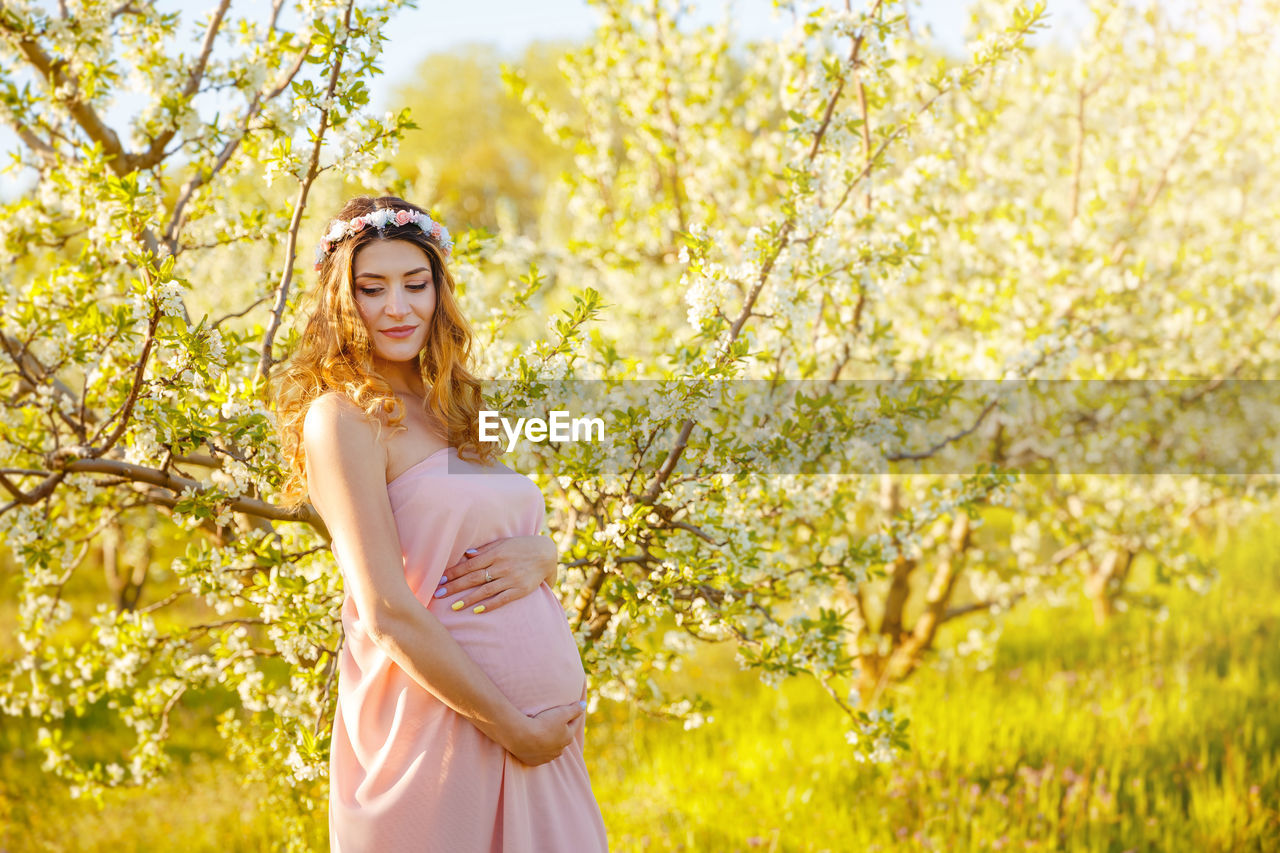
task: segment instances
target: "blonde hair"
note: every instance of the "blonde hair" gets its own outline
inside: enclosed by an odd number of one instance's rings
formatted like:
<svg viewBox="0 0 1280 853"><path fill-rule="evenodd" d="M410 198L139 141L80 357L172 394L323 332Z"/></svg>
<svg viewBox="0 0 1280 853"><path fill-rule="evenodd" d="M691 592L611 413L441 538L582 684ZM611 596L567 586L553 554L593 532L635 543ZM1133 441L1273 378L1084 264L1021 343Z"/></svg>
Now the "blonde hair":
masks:
<svg viewBox="0 0 1280 853"><path fill-rule="evenodd" d="M324 257L318 275L318 286L310 296L311 310L297 348L269 379L267 392L275 406L282 453L290 470L279 497L286 508L295 509L307 501L305 448L302 439L303 422L310 403L327 392L340 392L366 414L381 435L382 416L388 418L387 425L403 430L404 406L387 381L372 369L373 342L358 311L353 290L354 259L361 248L378 239L404 240L420 247L428 256L436 289L436 303L425 344L417 359L420 377L428 391L423 409L446 427L448 444L483 464L490 464L500 452L496 443L479 442L478 421L483 402L480 383L469 370L474 335L455 299L455 283L446 266L442 251L413 223L404 226L388 225L384 233L370 226L336 243ZM350 199L336 217L345 221L380 209L426 211L397 197L361 197Z"/></svg>

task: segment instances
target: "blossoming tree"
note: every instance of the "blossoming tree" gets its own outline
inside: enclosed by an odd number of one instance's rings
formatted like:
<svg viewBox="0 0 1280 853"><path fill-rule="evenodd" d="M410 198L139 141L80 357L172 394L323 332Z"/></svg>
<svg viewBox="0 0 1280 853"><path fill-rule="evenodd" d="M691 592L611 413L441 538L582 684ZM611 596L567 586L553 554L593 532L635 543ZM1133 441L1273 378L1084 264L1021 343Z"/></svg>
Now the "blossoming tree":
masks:
<svg viewBox="0 0 1280 853"><path fill-rule="evenodd" d="M509 81L575 160L539 242L459 234L455 270L485 340L483 374L508 380L494 389L496 407L555 404L561 380L588 381L627 455L605 461L593 445L526 448L522 461L545 489L565 568L559 587L599 698L626 698L697 724L707 710L701 697L664 696L654 675L677 662L689 639L733 642L764 679L812 674L848 712L856 754L885 761L904 743L903 723L888 706L856 707L920 664L945 622L1009 605L1059 583L1072 559L1098 558L1122 537L1168 563L1185 542L1163 520L1175 509L1237 499L1236 484L1199 481L1192 487L1025 483L1001 469L992 406L977 398L966 416L947 419L964 386L897 382L915 377L1109 377L1160 348L1136 320L1119 342L1105 337L1128 316L1181 317L1142 276L1185 283L1182 303L1193 319L1235 293L1237 312L1265 304L1269 284L1248 271L1269 256L1261 245L1182 276L1183 251L1215 252L1228 234L1208 211L1181 218L1175 193L1207 193L1219 208L1246 192L1239 217L1269 225L1276 188L1263 167L1275 129L1243 111L1153 158L1144 155L1124 114L1184 130L1219 78L1207 76L1190 100L1178 89L1133 91L1134 78L1158 69L1185 80L1171 57L1126 49L1121 23L1100 28L1094 54L1023 53L1043 5L992 7L968 56L950 59L913 33L900 3L796 12L789 32L736 56L726 30L684 26L674 6L609 0L593 40L564 63L580 112L554 110L513 71ZM340 582L315 512L286 513L271 503L283 472L262 384L290 348L308 246L347 179L363 190L411 192L381 165L411 124L408 114L371 115L367 85L394 2L303 2L237 9L221 0L182 52L181 21L144 4L6 4L0 12L4 118L22 143L14 167L30 189L5 201L0 233L13 270L0 323L0 394L4 394L0 523L22 574L17 660L4 664L0 708L42 720L47 765L83 791L150 780L170 763L165 749L173 709L196 691L227 690L236 704L218 719L230 753L303 817L322 801L339 634ZM66 731L66 718L104 704L136 733L136 745L118 761L85 760ZM1214 361L1188 333L1175 359L1155 361L1151 375L1258 374L1275 356L1261 335L1241 360ZM1275 76L1244 73L1263 46L1239 34L1230 51L1210 45L1196 60L1265 95ZM1139 520L1117 520L1105 543L1047 555L1037 524L1095 532L1119 500L1132 504ZM78 613L66 595L94 553L117 581L112 599ZM945 476L912 468L978 436L992 440L978 464ZM106 104L128 81L144 100L126 129L109 126ZM1213 150L1240 160L1224 188L1198 167ZM527 341L513 331L538 309L553 315L547 335ZM570 295L545 291L542 268L581 285ZM1017 423L1003 434L1035 443L1036 425ZM831 462L868 476L813 476ZM1075 130L1080 141L1074 158L1054 152ZM1117 215L1113 197L1129 192L1139 201ZM978 536L988 519L1010 534ZM1032 105L1059 107L1037 123Z"/></svg>
<svg viewBox="0 0 1280 853"><path fill-rule="evenodd" d="M787 413L792 384L769 401L779 412L772 436L801 436L791 447L735 445L736 415L775 381L802 377L837 389L841 379L881 380L886 392L903 378L1182 379L1162 391L1201 420L1246 420L1217 379L1265 376L1276 355L1266 330L1275 320L1270 254L1223 252L1236 233L1228 217L1187 216L1187 199L1256 199L1245 211L1264 233L1277 209L1255 166L1269 158L1276 130L1249 111L1217 104L1222 87L1264 98L1276 79L1260 17L1275 19L1275 8L1203 8L1178 18L1151 8L1102 9L1075 53L1042 48L1015 62L1001 60L1036 14L1012 15L1011 4L980 4L974 11L982 39L965 65L898 29L851 62L851 76L829 80L832 103L793 81L821 78L806 40L829 24L839 31L855 18L815 13L787 37L736 60L723 30L680 27L673 16L612 5L596 38L565 69L581 106L574 117L550 107L514 72L509 81L577 159L564 193L563 251L547 250L540 264L597 287L628 327L648 330L627 351L649 371L692 375L710 359L718 377L745 377L738 399L681 420L678 452L700 454L713 475L655 502L643 477L621 476L608 487L567 465L564 527L581 530L569 578L598 670L644 658L627 647L635 624L670 611L689 635L737 641L744 661L770 678L806 670L842 699L841 674L856 672L851 700L866 699L918 667L948 621L1002 610L1023 599L1059 600L1082 574L1101 618L1116 604L1135 554L1154 564L1156 574L1200 586L1212 573L1194 553L1194 518L1209 508L1238 513L1265 483L1220 476L1183 477L1198 449L1192 427L1155 465L1156 479L1083 475L1133 472L1123 419L1098 414L1137 403L1149 434L1177 430L1130 386L1101 384L1083 401L1037 386L1050 418L1011 420L979 382L959 388L972 413L942 430L938 392L925 392L916 411L865 398L836 407L822 391ZM1104 461L1061 453L1058 478L1036 475L1016 485L997 477L939 478L947 443L979 445L969 458L1024 470L1083 419ZM848 471L897 471L890 480L795 478L803 460L832 455L835 434ZM622 360L612 340L601 340L573 375L606 377ZM603 689L644 702L655 698L628 663ZM1269 443L1232 446L1236 470L1270 470ZM1222 350L1204 346L1196 318L1215 317ZM932 430L905 442L897 431L922 413ZM688 411L675 389L650 415ZM1157 126L1182 129L1157 151L1148 142ZM1225 173L1214 164L1224 156L1251 167ZM1151 331L1154 317L1180 332L1177 339ZM1187 264L1187 252L1220 261ZM495 345L495 365L513 354Z"/></svg>
<svg viewBox="0 0 1280 853"><path fill-rule="evenodd" d="M144 784L166 768L171 713L184 696L204 688L229 689L244 711L219 718L231 752L262 778L316 779L322 709L331 694L338 583L329 566L311 556L323 549L322 526L315 512L285 513L270 503L281 473L272 421L259 399L264 378L289 345L276 337L296 301L303 216L335 174L384 189L381 163L411 123L407 114L372 115L367 86L394 3L314 2L233 5L223 0L198 22L190 45L181 18L146 3L5 3L0 9L2 118L21 143L8 168L23 185L7 193L0 238L10 265L0 336L0 392L5 396L0 503L6 542L22 571L17 637L23 655L5 664L0 707L47 722L39 740L50 768L90 795L105 785ZM63 721L92 707L107 707L136 734L136 746L117 760L84 762L66 737ZM118 593L87 612L75 612L68 599L89 557L100 552ZM122 127L109 122L109 104L126 91L141 102ZM311 809L314 790L280 788Z"/></svg>

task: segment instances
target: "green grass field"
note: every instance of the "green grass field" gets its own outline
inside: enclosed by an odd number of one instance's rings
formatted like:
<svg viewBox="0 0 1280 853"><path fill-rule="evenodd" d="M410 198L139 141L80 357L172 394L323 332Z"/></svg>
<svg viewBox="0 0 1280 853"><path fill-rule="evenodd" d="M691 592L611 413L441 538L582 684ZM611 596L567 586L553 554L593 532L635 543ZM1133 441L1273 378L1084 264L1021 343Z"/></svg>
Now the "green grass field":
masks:
<svg viewBox="0 0 1280 853"><path fill-rule="evenodd" d="M1125 612L1103 630L1095 627L1084 603L1068 611L1022 609L1010 614L993 666L986 671L923 672L898 691L898 702L911 716L912 753L890 770L857 765L845 743L840 713L814 685L799 680L771 690L735 668L728 648L704 648L677 677L716 699L715 722L687 733L677 724L632 716L626 708L604 703L588 727L589 764L614 851L825 851L900 850L1266 851L1280 848L1280 529L1259 528L1232 538L1217 551L1222 579L1207 596L1173 592L1163 622L1144 612ZM272 848L270 823L256 812L257 798L217 756L209 713L194 713L180 732L184 769L159 789L113 793L104 811L69 798L58 783L40 772L40 757L26 748L35 726L0 716L0 851L263 850ZM86 733L108 745L119 737L90 718ZM326 837L318 816L316 839Z"/></svg>

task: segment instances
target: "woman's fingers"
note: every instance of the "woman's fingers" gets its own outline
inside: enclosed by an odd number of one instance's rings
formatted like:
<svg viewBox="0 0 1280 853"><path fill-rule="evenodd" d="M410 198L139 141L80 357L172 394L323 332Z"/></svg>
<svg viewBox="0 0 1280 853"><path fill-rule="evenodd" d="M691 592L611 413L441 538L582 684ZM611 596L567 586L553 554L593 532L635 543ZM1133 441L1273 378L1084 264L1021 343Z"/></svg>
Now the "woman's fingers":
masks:
<svg viewBox="0 0 1280 853"><path fill-rule="evenodd" d="M496 579L492 572L493 560L491 556L481 554L470 548L465 554L476 554L466 558L445 570L440 579L435 597L440 598L451 593L457 593L492 581Z"/></svg>
<svg viewBox="0 0 1280 853"><path fill-rule="evenodd" d="M453 565L447 568L441 578L451 580L471 573L480 565L489 565L492 561L491 556L487 558L481 556L479 549L471 548L463 552L463 558Z"/></svg>
<svg viewBox="0 0 1280 853"><path fill-rule="evenodd" d="M481 598L480 595L484 590L483 586L476 594L468 597L472 600L472 610L476 607L484 607L479 612L488 613L521 597L515 589L508 588L496 592L488 598Z"/></svg>
<svg viewBox="0 0 1280 853"><path fill-rule="evenodd" d="M504 584L500 579L496 579L473 589L467 590L461 598L451 604L453 610L471 609L475 612L484 612L494 608L491 600L505 590ZM442 597L440 594L441 590L437 590L437 597ZM508 598L501 603L512 600ZM454 592L462 592L460 589Z"/></svg>
<svg viewBox="0 0 1280 853"><path fill-rule="evenodd" d="M546 573L539 565L539 557L530 560L527 553L533 548L544 549L543 537L527 536L499 540L465 551L463 559L444 571L433 595L439 599L460 595L461 599L450 604L456 610L469 608L476 612L487 612L533 592L541 585Z"/></svg>
<svg viewBox="0 0 1280 853"><path fill-rule="evenodd" d="M456 602L453 609L460 610L466 607L477 613L486 613L492 611L521 597L521 593L517 589L507 587L496 580L478 588L464 597L460 607Z"/></svg>
<svg viewBox="0 0 1280 853"><path fill-rule="evenodd" d="M459 610L467 608L477 613L486 613L510 603L528 594L519 587L509 585L506 580L495 578L493 581L467 591L461 598L451 604L452 609ZM436 596L442 597L440 589Z"/></svg>

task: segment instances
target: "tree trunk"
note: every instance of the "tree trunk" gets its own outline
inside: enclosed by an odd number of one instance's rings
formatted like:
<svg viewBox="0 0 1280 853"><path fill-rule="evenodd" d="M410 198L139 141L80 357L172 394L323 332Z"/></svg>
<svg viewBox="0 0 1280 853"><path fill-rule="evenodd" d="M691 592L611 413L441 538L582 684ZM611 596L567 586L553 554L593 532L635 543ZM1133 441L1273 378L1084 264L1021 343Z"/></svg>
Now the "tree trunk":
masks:
<svg viewBox="0 0 1280 853"><path fill-rule="evenodd" d="M904 678L917 668L926 652L931 649L938 629L945 620L946 612L958 580L963 570L965 553L971 544L971 523L967 513L961 512L955 517L949 534L948 547L940 557L930 588L927 593L925 608L916 620L912 633L901 649L901 672L897 677Z"/></svg>
<svg viewBox="0 0 1280 853"><path fill-rule="evenodd" d="M1107 551L1102 560L1092 564L1085 585L1087 594L1091 601L1096 625L1102 626L1114 615L1116 599L1122 594L1132 560L1133 554L1127 548L1117 547Z"/></svg>
<svg viewBox="0 0 1280 853"><path fill-rule="evenodd" d="M903 680L918 667L925 653L931 648L938 629L946 619L947 609L963 569L964 556L971 543L971 522L967 513L959 513L953 520L945 546L937 548L937 560L923 610L908 630L905 610L911 591L911 579L919 561L900 557L893 562L878 631L874 633L868 617L863 588L854 589L850 595L863 622L853 637L850 650L859 667L854 686L864 703L868 703L876 693L884 688L886 682ZM886 477L882 482L881 509L891 515L899 509L900 497L896 483ZM874 647L867 647L868 639L874 640Z"/></svg>
<svg viewBox="0 0 1280 853"><path fill-rule="evenodd" d="M117 522L112 522L105 527L101 535L102 562L105 578L117 610L131 610L136 608L146 581L152 553L152 545L144 530L138 533L145 538L143 552L132 566L124 565L126 561L122 556L123 527Z"/></svg>

